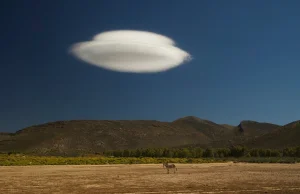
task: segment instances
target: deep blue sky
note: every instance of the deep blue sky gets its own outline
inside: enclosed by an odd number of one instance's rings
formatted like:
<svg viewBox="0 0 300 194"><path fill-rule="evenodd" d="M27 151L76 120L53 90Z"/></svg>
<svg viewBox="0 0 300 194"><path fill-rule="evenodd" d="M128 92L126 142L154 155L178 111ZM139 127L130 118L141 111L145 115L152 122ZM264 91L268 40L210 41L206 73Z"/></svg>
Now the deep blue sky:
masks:
<svg viewBox="0 0 300 194"><path fill-rule="evenodd" d="M109 0L105 1L97 0L58 0L54 1L11 0L2 2L0 13L1 28L0 33L1 42L0 85L0 131L15 131L27 126L58 120L85 119L145 119L171 121L183 116L192 115L219 123L226 123L236 125L242 120L253 120L283 124L300 119L300 11L299 13L300 1L294 0L251 1L171 0ZM194 61L166 72L153 74L137 74L113 72L92 66L78 60L68 54L68 49L73 43L90 40L96 34L104 31L121 29L147 30L168 36L175 40L178 46L192 54Z"/></svg>

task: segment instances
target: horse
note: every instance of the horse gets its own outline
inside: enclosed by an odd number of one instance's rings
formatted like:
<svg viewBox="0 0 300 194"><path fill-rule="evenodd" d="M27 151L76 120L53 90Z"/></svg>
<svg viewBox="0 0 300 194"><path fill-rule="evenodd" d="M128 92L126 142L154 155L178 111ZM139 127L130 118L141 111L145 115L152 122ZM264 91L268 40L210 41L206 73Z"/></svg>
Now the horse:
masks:
<svg viewBox="0 0 300 194"><path fill-rule="evenodd" d="M163 163L163 168L166 168L169 175L169 170L170 168L174 170L174 174L177 170L177 166L176 168L175 164L173 164Z"/></svg>

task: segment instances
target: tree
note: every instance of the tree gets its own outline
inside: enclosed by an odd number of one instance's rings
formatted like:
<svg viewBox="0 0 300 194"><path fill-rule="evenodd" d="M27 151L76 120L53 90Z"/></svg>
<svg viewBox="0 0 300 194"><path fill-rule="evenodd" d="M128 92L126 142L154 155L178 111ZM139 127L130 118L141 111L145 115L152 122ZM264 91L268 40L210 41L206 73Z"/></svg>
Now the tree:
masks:
<svg viewBox="0 0 300 194"><path fill-rule="evenodd" d="M201 158L203 155L203 149L199 148L196 148L195 151L195 155L196 153L195 157L197 158Z"/></svg>
<svg viewBox="0 0 300 194"><path fill-rule="evenodd" d="M270 149L266 149L265 152L265 156L267 157L271 157L271 150Z"/></svg>
<svg viewBox="0 0 300 194"><path fill-rule="evenodd" d="M300 157L300 147L299 145L296 149L296 156L299 157ZM299 126L300 124L300 123L298 124Z"/></svg>
<svg viewBox="0 0 300 194"><path fill-rule="evenodd" d="M285 148L283 151L283 156L290 157L295 157L297 152L297 150L298 149L294 148L288 147L290 148Z"/></svg>
<svg viewBox="0 0 300 194"><path fill-rule="evenodd" d="M163 150L162 156L164 157L168 157L168 153L169 149L165 148Z"/></svg>
<svg viewBox="0 0 300 194"><path fill-rule="evenodd" d="M267 153L266 154L266 150L262 149L259 149L259 156L262 157L266 157Z"/></svg>
<svg viewBox="0 0 300 194"><path fill-rule="evenodd" d="M103 155L108 156L113 156L114 155L112 151L105 151L103 154Z"/></svg>
<svg viewBox="0 0 300 194"><path fill-rule="evenodd" d="M130 155L130 154L129 150L125 149L124 151L123 149L123 157L129 157Z"/></svg>
<svg viewBox="0 0 300 194"><path fill-rule="evenodd" d="M154 151L154 157L162 157L163 155L163 150L159 148L156 148Z"/></svg>
<svg viewBox="0 0 300 194"><path fill-rule="evenodd" d="M123 156L123 152L119 150L115 150L114 152L113 150L113 156L118 157L122 157Z"/></svg>
<svg viewBox="0 0 300 194"><path fill-rule="evenodd" d="M232 147L231 150L231 156L236 157L240 157L244 156L246 148L245 150L245 147L239 146L235 146L237 147Z"/></svg>
<svg viewBox="0 0 300 194"><path fill-rule="evenodd" d="M186 158L190 157L191 153L190 152L187 148L184 148L180 150L179 155L180 158Z"/></svg>
<svg viewBox="0 0 300 194"><path fill-rule="evenodd" d="M259 150L257 149L253 149L251 150L250 151L250 155L253 157L259 157L260 155L259 154Z"/></svg>
<svg viewBox="0 0 300 194"><path fill-rule="evenodd" d="M173 152L173 156L174 158L178 158L180 154L180 150L178 149L174 149Z"/></svg>
<svg viewBox="0 0 300 194"><path fill-rule="evenodd" d="M140 157L141 155L141 150L139 149L137 149L135 153L135 157Z"/></svg>
<svg viewBox="0 0 300 194"><path fill-rule="evenodd" d="M130 157L136 157L136 150L130 150Z"/></svg>
<svg viewBox="0 0 300 194"><path fill-rule="evenodd" d="M204 151L203 156L204 157L209 157L207 158L211 157L214 157L214 154L212 149L210 148L208 148Z"/></svg>
<svg viewBox="0 0 300 194"><path fill-rule="evenodd" d="M144 150L143 156L146 157L153 157L154 155L154 149L150 148L146 148L148 149Z"/></svg>
<svg viewBox="0 0 300 194"><path fill-rule="evenodd" d="M221 157L226 157L230 156L230 149L226 148L221 148L219 149L218 149L215 151L218 156L218 157L223 158Z"/></svg>
<svg viewBox="0 0 300 194"><path fill-rule="evenodd" d="M278 150L271 150L271 152L270 156L273 157L280 157L281 154L280 153Z"/></svg>

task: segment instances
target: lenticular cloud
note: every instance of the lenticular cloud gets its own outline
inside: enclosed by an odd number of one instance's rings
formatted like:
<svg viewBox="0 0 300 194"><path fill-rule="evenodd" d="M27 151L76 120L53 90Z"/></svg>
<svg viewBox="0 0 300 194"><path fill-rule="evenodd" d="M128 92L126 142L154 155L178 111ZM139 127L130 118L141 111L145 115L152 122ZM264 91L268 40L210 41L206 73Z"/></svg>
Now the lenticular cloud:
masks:
<svg viewBox="0 0 300 194"><path fill-rule="evenodd" d="M191 59L191 55L175 46L175 42L171 38L154 33L142 31L122 30L117 31L111 31L98 34L90 41L78 43L72 46L71 51L78 58L90 64L110 70L115 71L124 72L147 73L165 71L178 66Z"/></svg>

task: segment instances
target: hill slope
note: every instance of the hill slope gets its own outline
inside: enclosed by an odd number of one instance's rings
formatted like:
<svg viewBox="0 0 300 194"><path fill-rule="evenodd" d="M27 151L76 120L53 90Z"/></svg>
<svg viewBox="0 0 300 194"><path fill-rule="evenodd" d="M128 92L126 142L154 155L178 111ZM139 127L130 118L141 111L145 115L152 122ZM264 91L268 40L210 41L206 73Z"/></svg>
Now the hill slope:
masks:
<svg viewBox="0 0 300 194"><path fill-rule="evenodd" d="M202 119L196 117L190 116L187 117L184 117L173 121L173 124L183 127L191 127L198 130L199 131L204 134L208 137L213 140L218 139L230 130L229 128L222 125L217 124L211 121Z"/></svg>
<svg viewBox="0 0 300 194"><path fill-rule="evenodd" d="M258 137L254 139L249 141L246 145L251 146L249 147L269 148L281 148L286 147L299 146L300 144L300 120L288 124L279 128L276 130L264 135Z"/></svg>
<svg viewBox="0 0 300 194"><path fill-rule="evenodd" d="M234 127L226 124L220 125L213 122L190 116L178 119L172 122L165 122L146 120L135 120L131 121L127 120L114 121L100 120L87 120L59 121L28 127L13 134L7 133L0 133L0 152L16 151L21 152L31 152L46 155L77 155L83 153L94 153L101 152L105 150L165 147L200 146L204 147L225 147L233 145L245 145L252 147L278 148L284 146L299 145L300 131L299 121L291 123L282 127L274 124L251 121L242 121L238 126Z"/></svg>
<svg viewBox="0 0 300 194"><path fill-rule="evenodd" d="M243 120L245 121L241 121L239 125L232 130L233 134L231 141L235 143L236 144L240 144L242 145L249 141L253 139L272 132L277 130L280 126L278 125L273 124L269 123L264 123L253 121L247 120Z"/></svg>
<svg viewBox="0 0 300 194"><path fill-rule="evenodd" d="M235 128L236 132L236 134L239 134L245 136L250 136L252 137L259 136L275 131L281 126L269 123L262 123L254 121L244 120L246 121L243 121Z"/></svg>
<svg viewBox="0 0 300 194"><path fill-rule="evenodd" d="M230 125L226 124L222 124L220 125L226 128L231 130L235 128L235 126Z"/></svg>
<svg viewBox="0 0 300 194"><path fill-rule="evenodd" d="M8 133L0 132L0 141L10 139L13 134L14 133Z"/></svg>
<svg viewBox="0 0 300 194"><path fill-rule="evenodd" d="M73 155L79 153L91 153L100 152L104 150L119 149L145 148L150 147L170 147L188 144L207 144L210 140L207 136L195 129L190 127L181 128L171 123L155 121L88 121L61 121L34 126L26 128L17 132L7 141L0 141L0 151L6 151L10 150L25 152L33 152L43 154L56 154Z"/></svg>
<svg viewBox="0 0 300 194"><path fill-rule="evenodd" d="M220 125L208 120L206 120L191 116L187 116L189 117L184 117L176 120L172 123L174 124L183 127L191 127L195 129L209 137L211 141L205 146L210 147L225 147L230 145L230 140L234 139L235 134L233 130L235 128L234 126L226 125L227 124ZM198 146L200 145L195 145Z"/></svg>

